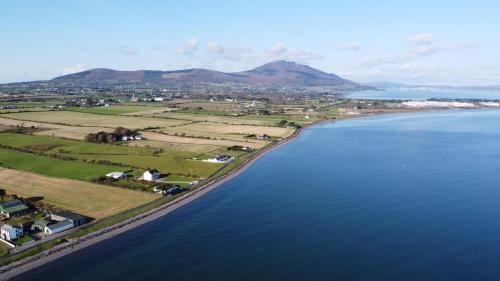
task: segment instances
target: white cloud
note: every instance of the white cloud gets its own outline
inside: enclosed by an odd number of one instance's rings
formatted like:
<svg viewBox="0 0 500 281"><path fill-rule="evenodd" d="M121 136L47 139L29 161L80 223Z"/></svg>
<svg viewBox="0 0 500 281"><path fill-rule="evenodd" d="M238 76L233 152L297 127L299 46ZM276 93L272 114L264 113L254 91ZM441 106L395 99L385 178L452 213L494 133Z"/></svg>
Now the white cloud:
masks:
<svg viewBox="0 0 500 281"><path fill-rule="evenodd" d="M208 42L207 47L208 52L216 54L220 54L225 52L226 48L225 48L217 42L213 41L209 41L211 42Z"/></svg>
<svg viewBox="0 0 500 281"><path fill-rule="evenodd" d="M442 48L437 42L433 34L429 33L424 33L407 37L406 41L410 46L410 51L413 55L418 56L425 56L430 55L437 52L441 50Z"/></svg>
<svg viewBox="0 0 500 281"><path fill-rule="evenodd" d="M60 72L64 75L70 74L83 71L87 69L88 68L87 65L79 63L73 66L62 68L64 69Z"/></svg>
<svg viewBox="0 0 500 281"><path fill-rule="evenodd" d="M119 54L134 56L132 55L137 55L138 53L137 49L133 48L129 46L119 46L117 50Z"/></svg>
<svg viewBox="0 0 500 281"><path fill-rule="evenodd" d="M302 63L308 63L312 61L318 60L322 58L322 56L317 54L312 53L307 51L296 49L292 49L286 46L284 43L278 42L270 49L264 52L264 58L270 60L287 60L294 61Z"/></svg>
<svg viewBox="0 0 500 281"><path fill-rule="evenodd" d="M194 37L192 37L186 41L182 47L177 48L177 53L183 55L192 55L196 50L200 44L198 39Z"/></svg>
<svg viewBox="0 0 500 281"><path fill-rule="evenodd" d="M428 45L422 45L416 46L411 49L411 52L416 55L429 55L437 52L441 50L441 47L435 44L430 44Z"/></svg>
<svg viewBox="0 0 500 281"><path fill-rule="evenodd" d="M344 43L340 43L336 45L337 50L338 49L345 50L358 50L362 47L361 46L358 42L348 42Z"/></svg>
<svg viewBox="0 0 500 281"><path fill-rule="evenodd" d="M249 48L239 47L230 47L224 46L219 43L215 41L210 41L207 45L207 53L215 60L224 60L236 62L240 62L245 64L251 61L256 60L253 54L253 50Z"/></svg>
<svg viewBox="0 0 500 281"><path fill-rule="evenodd" d="M411 36L407 38L406 42L412 45L420 45L425 44L423 45L431 44L435 43L436 39L435 39L433 34L429 33L421 33L423 34L419 34Z"/></svg>

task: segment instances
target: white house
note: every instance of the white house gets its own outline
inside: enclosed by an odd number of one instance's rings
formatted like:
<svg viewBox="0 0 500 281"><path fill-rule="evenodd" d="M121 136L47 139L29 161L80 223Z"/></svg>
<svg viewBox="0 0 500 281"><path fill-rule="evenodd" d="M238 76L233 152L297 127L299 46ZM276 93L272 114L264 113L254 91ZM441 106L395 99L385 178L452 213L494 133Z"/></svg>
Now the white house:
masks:
<svg viewBox="0 0 500 281"><path fill-rule="evenodd" d="M154 96L153 101L157 102L161 102L165 100L161 97L155 97Z"/></svg>
<svg viewBox="0 0 500 281"><path fill-rule="evenodd" d="M150 181L154 181L159 179L160 177L160 172L158 170L154 169L152 169L145 171L143 174L143 180Z"/></svg>
<svg viewBox="0 0 500 281"><path fill-rule="evenodd" d="M228 162L233 159L229 156L225 155L217 155L217 156L209 158L207 160L203 160L206 162L215 163L224 163Z"/></svg>
<svg viewBox="0 0 500 281"><path fill-rule="evenodd" d="M5 239L3 240L11 241L16 239L23 235L23 231L22 227L16 227L6 224L5 224L0 227L0 238Z"/></svg>
<svg viewBox="0 0 500 281"><path fill-rule="evenodd" d="M127 174L122 172L114 172L106 174L106 177L109 178L118 179L127 178Z"/></svg>
<svg viewBox="0 0 500 281"><path fill-rule="evenodd" d="M47 225L44 229L44 233L48 235L55 234L69 229L75 226L72 221L67 219L66 219L56 223Z"/></svg>

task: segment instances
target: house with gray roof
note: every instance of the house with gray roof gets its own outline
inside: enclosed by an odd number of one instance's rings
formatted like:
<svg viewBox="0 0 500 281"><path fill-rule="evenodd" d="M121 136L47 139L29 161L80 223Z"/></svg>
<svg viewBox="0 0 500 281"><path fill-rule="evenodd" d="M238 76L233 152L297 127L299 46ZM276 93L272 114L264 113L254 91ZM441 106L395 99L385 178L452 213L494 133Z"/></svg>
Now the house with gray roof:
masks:
<svg viewBox="0 0 500 281"><path fill-rule="evenodd" d="M51 224L49 224L44 228L44 232L46 235L50 235L62 232L69 229L73 228L73 223L69 220L62 220L64 221L59 221L55 223Z"/></svg>

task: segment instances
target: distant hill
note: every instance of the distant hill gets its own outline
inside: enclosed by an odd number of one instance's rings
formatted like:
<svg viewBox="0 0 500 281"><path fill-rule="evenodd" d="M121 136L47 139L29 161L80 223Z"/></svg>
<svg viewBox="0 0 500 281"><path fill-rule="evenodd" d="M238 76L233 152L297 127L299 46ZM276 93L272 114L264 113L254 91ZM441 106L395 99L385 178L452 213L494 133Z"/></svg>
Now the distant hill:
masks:
<svg viewBox="0 0 500 281"><path fill-rule="evenodd" d="M247 71L228 73L205 69L191 69L168 71L147 70L127 71L120 71L116 70L99 68L62 76L52 79L57 82L100 81L136 82L143 83L174 85L196 85L219 84L236 84L265 87L291 87L295 88L308 87L332 87L357 90L365 89L369 87L344 79L334 74L327 73L310 67L309 66L287 61L275 61Z"/></svg>

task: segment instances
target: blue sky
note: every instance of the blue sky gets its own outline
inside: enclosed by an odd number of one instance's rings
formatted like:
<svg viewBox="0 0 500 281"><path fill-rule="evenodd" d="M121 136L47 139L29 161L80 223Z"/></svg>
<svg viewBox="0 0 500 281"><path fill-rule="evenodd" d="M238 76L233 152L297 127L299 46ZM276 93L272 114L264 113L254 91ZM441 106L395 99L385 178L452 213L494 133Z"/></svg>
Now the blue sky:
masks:
<svg viewBox="0 0 500 281"><path fill-rule="evenodd" d="M91 68L102 67L124 70L149 69L165 70L198 67L229 71L245 70L273 60L282 59L296 61L361 82L382 80L408 83L500 85L500 1L270 1L98 1L94 0L78 1L27 1L3 1L0 7L0 82L7 82L45 79Z"/></svg>

